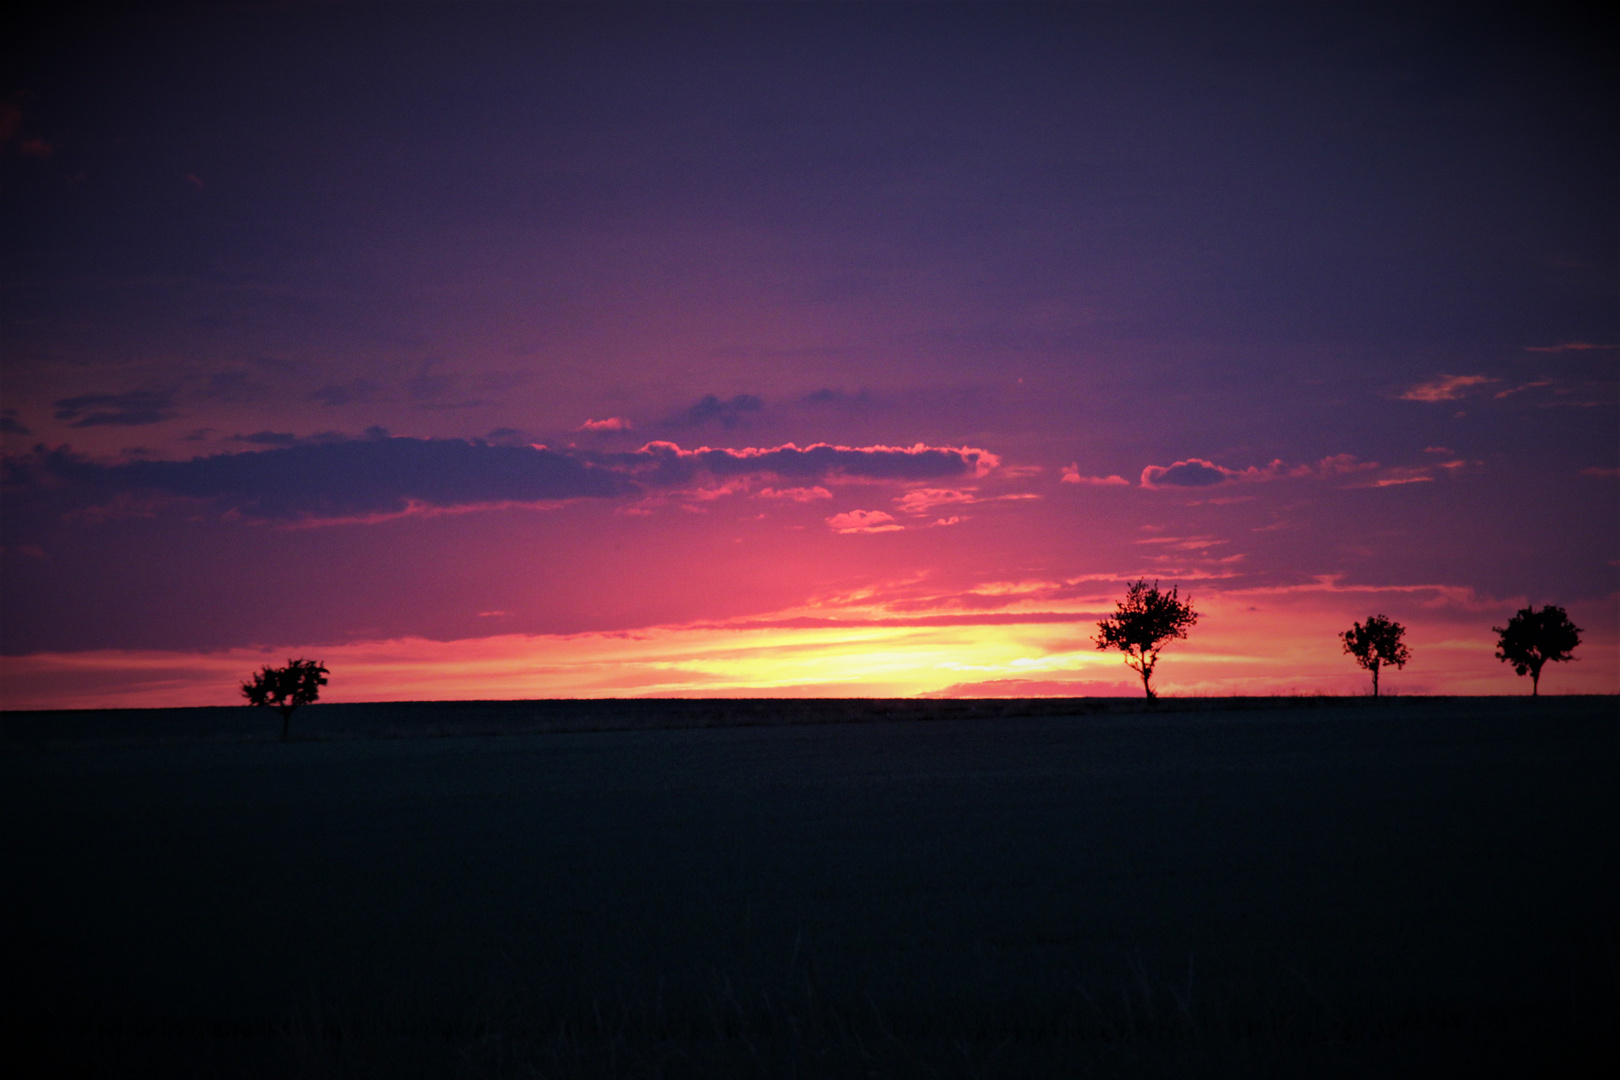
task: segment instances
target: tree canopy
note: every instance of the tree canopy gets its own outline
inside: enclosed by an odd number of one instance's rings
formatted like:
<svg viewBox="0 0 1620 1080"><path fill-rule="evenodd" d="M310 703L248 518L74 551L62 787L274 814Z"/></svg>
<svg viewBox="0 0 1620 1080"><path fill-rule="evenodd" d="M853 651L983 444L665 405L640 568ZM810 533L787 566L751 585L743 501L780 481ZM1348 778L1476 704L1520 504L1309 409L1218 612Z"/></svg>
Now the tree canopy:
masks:
<svg viewBox="0 0 1620 1080"><path fill-rule="evenodd" d="M1520 610L1510 619L1506 627L1492 627L1499 636L1496 658L1512 665L1519 676L1530 674L1532 678L1532 696L1538 696L1541 668L1548 662L1565 662L1573 659L1572 652L1580 643L1580 629L1574 625L1563 608L1546 604L1538 613L1531 606Z"/></svg>
<svg viewBox="0 0 1620 1080"><path fill-rule="evenodd" d="M1344 652L1353 656L1358 664L1372 674L1374 698L1379 695L1379 670L1385 663L1401 669L1410 660L1410 651L1403 641L1405 629L1403 625L1379 614L1369 616L1365 624L1358 622L1352 624L1352 628L1340 634Z"/></svg>
<svg viewBox="0 0 1620 1080"><path fill-rule="evenodd" d="M1176 639L1184 639L1199 617L1189 600L1180 601L1177 588L1162 593L1156 580L1151 586L1142 578L1129 586L1125 599L1116 603L1116 613L1098 623L1098 636L1094 639L1098 650L1116 649L1124 653L1126 664L1141 675L1146 697L1153 700L1157 696L1151 686L1151 677L1163 646Z"/></svg>
<svg viewBox="0 0 1620 1080"><path fill-rule="evenodd" d="M328 669L314 660L290 658L286 667L278 668L267 665L241 686L242 695L253 705L271 707L279 710L283 718L282 741L287 740L292 712L301 705L312 703L318 699L320 687L327 684Z"/></svg>

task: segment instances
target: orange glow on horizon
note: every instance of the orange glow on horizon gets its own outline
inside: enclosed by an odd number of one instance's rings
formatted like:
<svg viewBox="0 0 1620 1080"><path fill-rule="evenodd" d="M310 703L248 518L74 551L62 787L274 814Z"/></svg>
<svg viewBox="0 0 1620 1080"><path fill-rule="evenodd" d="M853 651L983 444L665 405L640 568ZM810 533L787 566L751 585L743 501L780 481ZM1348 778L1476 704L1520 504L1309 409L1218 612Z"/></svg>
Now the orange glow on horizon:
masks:
<svg viewBox="0 0 1620 1080"><path fill-rule="evenodd" d="M301 655L321 659L333 672L324 701L476 700L569 697L757 697L1079 696L1140 694L1140 684L1118 655L1094 649L1090 621L1052 621L1055 614L1096 610L1091 604L1050 604L1032 621L940 622L916 611L906 620L866 621L890 613L857 605L784 611L776 621L801 620L796 626L749 623L653 627L637 631L548 636L505 635L440 642L418 638L199 653L133 650L38 654L0 659L0 708L160 707L241 704L237 686L257 666ZM1203 617L1190 639L1165 649L1154 684L1165 695L1366 693L1369 678L1341 653L1336 632L1375 608L1403 616L1414 658L1404 671L1385 671L1382 683L1390 693L1511 694L1528 692L1528 683L1495 659L1490 615L1430 617L1410 596L1372 597L1310 588L1208 595L1197 602ZM1614 693L1620 689L1620 649L1588 633L1575 663L1552 666L1543 681L1547 693ZM802 625L807 616L848 620L840 625Z"/></svg>

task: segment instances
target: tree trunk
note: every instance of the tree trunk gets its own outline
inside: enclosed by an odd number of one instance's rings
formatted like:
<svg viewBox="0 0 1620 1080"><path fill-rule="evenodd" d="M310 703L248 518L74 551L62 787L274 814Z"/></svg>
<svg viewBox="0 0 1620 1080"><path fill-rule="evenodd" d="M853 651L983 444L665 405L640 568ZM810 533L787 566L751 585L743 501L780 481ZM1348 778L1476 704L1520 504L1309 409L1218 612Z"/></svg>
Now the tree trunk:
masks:
<svg viewBox="0 0 1620 1080"><path fill-rule="evenodd" d="M1379 669L1376 665L1371 668L1373 681L1373 695L1376 699L1379 695Z"/></svg>
<svg viewBox="0 0 1620 1080"><path fill-rule="evenodd" d="M1145 669L1142 673L1145 695L1147 700L1154 700L1156 695L1150 684L1150 674Z"/></svg>
<svg viewBox="0 0 1620 1080"><path fill-rule="evenodd" d="M1538 696L1539 686L1539 679L1540 667L1534 667L1531 671L1533 688L1532 695L1534 697Z"/></svg>

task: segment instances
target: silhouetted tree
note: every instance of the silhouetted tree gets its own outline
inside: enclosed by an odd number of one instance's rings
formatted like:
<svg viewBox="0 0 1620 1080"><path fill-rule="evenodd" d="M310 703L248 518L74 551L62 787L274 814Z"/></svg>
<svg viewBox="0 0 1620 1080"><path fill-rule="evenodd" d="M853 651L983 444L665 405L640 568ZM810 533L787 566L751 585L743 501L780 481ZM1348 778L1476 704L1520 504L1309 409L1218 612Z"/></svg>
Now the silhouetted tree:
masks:
<svg viewBox="0 0 1620 1080"><path fill-rule="evenodd" d="M1189 601L1180 601L1177 588L1161 593L1156 580L1151 586L1142 578L1129 586L1125 600L1116 603L1115 614L1097 623L1099 634L1094 640L1099 650L1116 649L1124 653L1126 664L1141 675L1146 697L1153 700L1156 696L1150 682L1161 648L1174 639L1184 639L1199 617Z"/></svg>
<svg viewBox="0 0 1620 1080"><path fill-rule="evenodd" d="M1573 624L1562 607L1546 604L1539 613L1529 606L1517 612L1504 627L1491 628L1500 636L1496 657L1512 665L1519 676L1530 674L1532 678L1532 696L1538 696L1540 671L1546 662L1562 662L1574 659L1570 653L1579 645L1581 630Z"/></svg>
<svg viewBox="0 0 1620 1080"><path fill-rule="evenodd" d="M291 715L298 706L311 703L318 699L319 687L327 684L328 669L315 661L304 659L289 659L287 667L276 668L266 665L241 687L242 694L252 705L273 707L280 711L283 721L281 741L285 742L288 738Z"/></svg>
<svg viewBox="0 0 1620 1080"><path fill-rule="evenodd" d="M1358 622L1340 635L1344 652L1352 655L1360 666L1372 673L1374 698L1379 696L1379 670L1386 663L1401 669L1410 658L1410 652L1403 642L1404 627L1381 614L1368 617L1365 625Z"/></svg>

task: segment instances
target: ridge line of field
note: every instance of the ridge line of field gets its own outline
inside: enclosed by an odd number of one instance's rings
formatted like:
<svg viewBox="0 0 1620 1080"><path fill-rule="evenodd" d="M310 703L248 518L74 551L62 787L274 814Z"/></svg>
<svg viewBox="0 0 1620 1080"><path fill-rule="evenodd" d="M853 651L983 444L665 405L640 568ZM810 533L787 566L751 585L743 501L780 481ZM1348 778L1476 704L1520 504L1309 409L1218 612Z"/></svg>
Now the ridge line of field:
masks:
<svg viewBox="0 0 1620 1080"><path fill-rule="evenodd" d="M1340 709L1393 709L1405 705L1510 700L1501 697L1272 695L1268 696L1125 698L727 698L557 699L331 703L306 706L293 715L293 741L452 737L895 722L1152 715L1210 712ZM243 706L205 706L168 709L23 710L0 712L0 745L34 747L274 741L279 732L279 717L272 711ZM1555 699L1567 703L1604 695L1565 695Z"/></svg>

